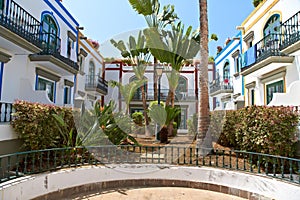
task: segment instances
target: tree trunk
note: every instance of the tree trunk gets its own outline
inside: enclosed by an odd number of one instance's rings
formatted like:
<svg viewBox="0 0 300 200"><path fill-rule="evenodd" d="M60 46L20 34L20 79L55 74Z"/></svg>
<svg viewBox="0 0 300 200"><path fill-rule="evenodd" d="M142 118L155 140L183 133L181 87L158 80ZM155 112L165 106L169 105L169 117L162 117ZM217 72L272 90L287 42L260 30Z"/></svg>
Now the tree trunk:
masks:
<svg viewBox="0 0 300 200"><path fill-rule="evenodd" d="M153 70L154 68L153 77L154 83L153 81L154 96L154 101L157 101L158 97L158 91L157 84L158 78L156 72L157 64L157 60L154 56L154 63Z"/></svg>
<svg viewBox="0 0 300 200"><path fill-rule="evenodd" d="M147 137L151 137L151 134L148 128L149 122L148 116L147 113L147 108L146 99L144 86L142 86L142 98L144 113L142 114L144 114L145 130L145 136Z"/></svg>
<svg viewBox="0 0 300 200"><path fill-rule="evenodd" d="M171 106L173 109L175 106L175 91L174 89L170 89L169 91L170 95L169 94ZM171 120L170 124L168 126L168 136L173 136L173 128L174 130L173 124L174 120Z"/></svg>
<svg viewBox="0 0 300 200"><path fill-rule="evenodd" d="M209 105L208 82L208 25L207 4L207 0L199 0L200 20L200 64L199 73L200 71L199 80L200 96L199 100L198 127L198 139L202 140L205 136L209 126L209 120L210 122L209 113Z"/></svg>

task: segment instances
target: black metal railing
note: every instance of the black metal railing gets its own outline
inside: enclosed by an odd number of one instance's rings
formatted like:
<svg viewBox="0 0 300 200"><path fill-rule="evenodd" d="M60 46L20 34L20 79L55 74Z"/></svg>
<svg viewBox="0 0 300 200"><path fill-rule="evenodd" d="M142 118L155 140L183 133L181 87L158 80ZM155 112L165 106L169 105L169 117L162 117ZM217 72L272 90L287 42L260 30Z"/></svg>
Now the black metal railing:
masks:
<svg viewBox="0 0 300 200"><path fill-rule="evenodd" d="M281 50L280 49L282 37L282 34L277 33L273 33L266 36L249 49L243 54L241 54L240 59L239 57L241 64L241 69L244 70L250 67L254 64L263 60L271 56L282 56L286 55L279 51Z"/></svg>
<svg viewBox="0 0 300 200"><path fill-rule="evenodd" d="M225 78L221 77L218 78L214 80L210 83L210 94L220 91L221 92L227 93L232 92L233 88L232 77Z"/></svg>
<svg viewBox="0 0 300 200"><path fill-rule="evenodd" d="M106 94L108 91L108 82L101 77L102 76L96 75L87 75L86 77L86 81L85 86L86 88L97 89L101 90L102 92Z"/></svg>
<svg viewBox="0 0 300 200"><path fill-rule="evenodd" d="M0 25L8 29L21 37L25 39L29 42L37 46L37 47L41 47L41 44L39 39L39 35L41 23L28 12L15 2L13 0L9 0L4 2L4 5L0 13Z"/></svg>
<svg viewBox="0 0 300 200"><path fill-rule="evenodd" d="M40 55L51 55L63 62L72 68L78 71L79 69L77 62L73 61L72 60L61 55L61 39L57 36L55 34L49 33L44 33L40 34L40 39L42 50L43 51L37 54Z"/></svg>
<svg viewBox="0 0 300 200"><path fill-rule="evenodd" d="M117 146L112 145L108 146L81 147L71 148L60 148L23 152L0 156L0 183L30 174L34 174L66 168L83 166L88 165L114 164L116 163L121 164L125 163L134 164L165 164L195 166L206 166L246 172L254 174L259 174L291 182L300 185L300 159L251 152L201 148L178 146L141 146L125 145Z"/></svg>
<svg viewBox="0 0 300 200"><path fill-rule="evenodd" d="M13 105L14 104L10 103L0 102L0 122L10 122L12 119L12 113L14 112Z"/></svg>
<svg viewBox="0 0 300 200"><path fill-rule="evenodd" d="M282 50L298 41L300 41L300 11L298 12L287 20L288 21L283 22L281 26L282 36L282 40L280 49Z"/></svg>
<svg viewBox="0 0 300 200"><path fill-rule="evenodd" d="M180 101L185 101L194 100L196 99L195 90L193 89L189 89L185 90L176 90L175 93L175 100ZM152 89L146 89L145 93L146 99L147 100L152 101L150 100L154 100L154 90ZM169 91L169 89L161 89L160 92L160 99L164 101L167 99ZM143 91L139 90L134 94L133 99L134 100L142 100L142 92Z"/></svg>

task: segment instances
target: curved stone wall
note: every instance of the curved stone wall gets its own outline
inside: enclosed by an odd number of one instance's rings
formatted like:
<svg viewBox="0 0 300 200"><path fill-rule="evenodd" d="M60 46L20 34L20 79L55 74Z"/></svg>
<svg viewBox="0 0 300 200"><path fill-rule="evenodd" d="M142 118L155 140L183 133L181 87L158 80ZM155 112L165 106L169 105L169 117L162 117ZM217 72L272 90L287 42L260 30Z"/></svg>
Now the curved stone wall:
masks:
<svg viewBox="0 0 300 200"><path fill-rule="evenodd" d="M288 200L298 199L300 195L300 187L296 185L277 180L264 176L257 176L245 173L233 171L204 167L195 167L164 165L128 165L115 165L95 166L64 170L20 178L0 185L0 200L13 199L59 199L73 195L89 192L99 192L114 188L137 187L162 187L167 186L186 187L204 189L233 195L251 199L290 199Z"/></svg>

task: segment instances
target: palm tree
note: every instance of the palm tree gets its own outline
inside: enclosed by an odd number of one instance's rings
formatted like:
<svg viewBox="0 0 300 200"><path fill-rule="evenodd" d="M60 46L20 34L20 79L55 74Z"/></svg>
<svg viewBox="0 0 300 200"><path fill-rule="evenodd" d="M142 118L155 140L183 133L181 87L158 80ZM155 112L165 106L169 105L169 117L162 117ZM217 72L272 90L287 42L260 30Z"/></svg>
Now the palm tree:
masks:
<svg viewBox="0 0 300 200"><path fill-rule="evenodd" d="M200 139L204 138L209 126L209 120L210 122L209 113L209 105L208 84L208 25L207 4L207 0L199 0L200 20L200 64L199 73L200 71L199 80L200 96L199 100L198 121L198 132Z"/></svg>
<svg viewBox="0 0 300 200"><path fill-rule="evenodd" d="M117 42L116 41L112 39L111 42L121 53L122 56L132 63L133 70L138 81L145 82L146 82L144 76L147 65L144 64L148 62L151 55L147 47L146 46L146 40L144 34L143 36L141 31L140 30L137 40L132 36L129 37L129 41L126 46L122 40L121 40ZM147 113L147 107L145 91L143 84L141 87L142 93L142 99L144 112L145 128L145 135L147 136L151 136L151 135L148 129L149 121ZM129 105L130 101L129 103L128 101L128 107ZM126 95L128 94L123 94Z"/></svg>
<svg viewBox="0 0 300 200"><path fill-rule="evenodd" d="M165 63L171 64L172 69L167 75L169 86L169 97L166 103L167 107L170 101L172 107L174 107L175 93L178 83L179 73L183 66L184 62L195 57L199 50L198 36L198 32L194 31L192 33L192 28L190 25L185 32L184 25L180 22L177 24L172 24L172 29L167 31L154 29L151 28L143 30L147 40L147 45L152 55L157 58L160 62Z"/></svg>
<svg viewBox="0 0 300 200"><path fill-rule="evenodd" d="M153 28L158 29L160 30L164 28L169 24L173 23L174 21L178 19L177 15L174 11L174 6L168 5L163 7L163 9L161 13L159 13L161 9L160 10L160 5L159 0L128 0L134 10L139 14L143 15L146 21L149 28ZM157 60L154 56L154 69L153 78L154 82L153 86L154 90L154 100L157 100L158 93L157 90L157 77L156 72Z"/></svg>
<svg viewBox="0 0 300 200"><path fill-rule="evenodd" d="M126 102L126 107L125 114L129 114L129 106L132 99L134 95L138 88L140 88L145 82L145 80L135 80L129 83L124 85L116 81L112 81L112 80L108 82L112 88L117 87L119 87L120 92L124 98L125 104Z"/></svg>
<svg viewBox="0 0 300 200"><path fill-rule="evenodd" d="M172 67L170 71L166 73L168 80L169 88L169 92L168 97L166 103L167 107L170 103L173 109L175 105L175 91L178 85L179 74L184 62L195 57L199 50L199 45L198 41L199 37L199 33L196 31L192 32L192 28L190 25L185 32L184 25L180 22L176 25L172 23L172 29L167 31L149 28L144 31L147 41L147 45L151 52L153 56L157 58L160 62L165 63L171 64ZM168 130L170 135L172 134L173 130L173 123L170 123Z"/></svg>

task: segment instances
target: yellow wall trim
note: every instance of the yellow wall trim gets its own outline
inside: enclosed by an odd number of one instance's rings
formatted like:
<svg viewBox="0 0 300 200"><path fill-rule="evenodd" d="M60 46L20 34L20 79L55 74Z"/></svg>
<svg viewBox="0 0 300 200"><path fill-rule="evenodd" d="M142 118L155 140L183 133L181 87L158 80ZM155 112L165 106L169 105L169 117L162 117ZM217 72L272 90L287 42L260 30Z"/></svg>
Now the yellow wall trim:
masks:
<svg viewBox="0 0 300 200"><path fill-rule="evenodd" d="M273 3L268 6L254 21L247 27L245 27L245 32L246 32L254 26L263 16L279 2L279 0L274 0ZM266 0L260 4L246 19L242 24L243 27L250 19L261 7L267 0Z"/></svg>

